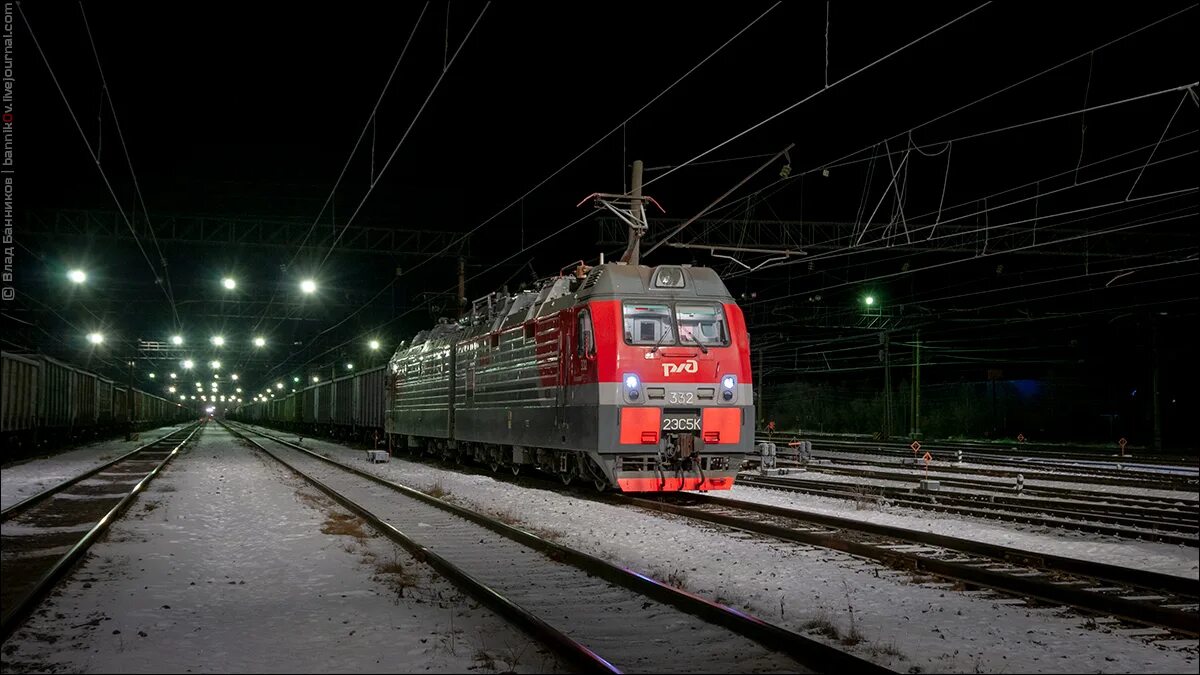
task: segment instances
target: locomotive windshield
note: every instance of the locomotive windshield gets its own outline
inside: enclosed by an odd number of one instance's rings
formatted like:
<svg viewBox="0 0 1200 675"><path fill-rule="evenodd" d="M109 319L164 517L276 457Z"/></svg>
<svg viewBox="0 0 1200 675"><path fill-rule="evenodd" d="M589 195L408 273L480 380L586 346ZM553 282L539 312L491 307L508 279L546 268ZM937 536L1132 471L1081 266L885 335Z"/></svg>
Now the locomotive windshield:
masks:
<svg viewBox="0 0 1200 675"><path fill-rule="evenodd" d="M722 306L715 304L678 304L673 306L666 304L626 302L623 307L625 340L627 344L656 346L681 344L729 346L730 342L729 332Z"/></svg>
<svg viewBox="0 0 1200 675"><path fill-rule="evenodd" d="M681 343L699 343L707 345L728 345L728 335L722 309L719 305L692 305L678 304L676 308Z"/></svg>
<svg viewBox="0 0 1200 675"><path fill-rule="evenodd" d="M669 344L674 342L673 323L670 309L666 304L626 303L624 307L624 330L626 343L637 345L646 345Z"/></svg>

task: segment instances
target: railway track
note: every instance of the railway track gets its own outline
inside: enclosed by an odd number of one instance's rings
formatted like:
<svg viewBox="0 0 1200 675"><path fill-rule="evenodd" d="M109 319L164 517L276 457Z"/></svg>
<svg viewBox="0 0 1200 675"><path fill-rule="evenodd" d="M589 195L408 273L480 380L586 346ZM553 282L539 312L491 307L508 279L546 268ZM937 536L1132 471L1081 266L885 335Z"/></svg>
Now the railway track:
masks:
<svg viewBox="0 0 1200 675"><path fill-rule="evenodd" d="M1050 499L1033 497L1022 494L1003 494L953 491L915 492L911 489L885 486L866 486L879 491L882 496L902 498L924 498L947 504L982 504L1036 511L1043 513L1068 517L1089 517L1105 522L1135 526L1151 525L1172 531L1196 533L1198 513L1195 508L1186 503L1170 505L1162 504L1115 503L1100 499L1086 501L1071 499ZM864 486L816 481L808 482L819 485L832 485L859 488Z"/></svg>
<svg viewBox="0 0 1200 675"><path fill-rule="evenodd" d="M1010 507L1047 513L1098 518L1111 516L1113 520L1104 522L1124 523L1128 521L1141 526L1152 524L1157 527L1178 528L1173 531L1196 533L1200 514L1195 507L1180 503L1171 507L1107 501L1081 501L1065 499L1045 499L1028 496L973 492L916 492L909 488L864 485L807 480L790 477L779 479L781 484L795 484L831 492L840 492L849 497L860 498L864 496L863 489L868 488L877 496L889 499L909 499L938 504L995 506L999 508ZM752 473L741 479L758 480Z"/></svg>
<svg viewBox="0 0 1200 675"><path fill-rule="evenodd" d="M463 508L343 464L293 444L252 429L228 426L232 431L282 463L405 548L431 564L467 592L506 617L582 669L603 671L688 672L733 666L751 671L848 670L855 672L891 672L825 644L669 586ZM251 434L271 444L271 450L251 438Z"/></svg>
<svg viewBox="0 0 1200 675"><path fill-rule="evenodd" d="M1178 496L1134 495L1076 488L1064 488L1034 485L1025 485L1021 494L1035 494L1061 497L1071 499L1085 499L1110 501L1121 500L1130 505L1165 505L1172 508L1181 507L1191 507L1197 505L1197 500ZM926 478L921 474L898 471L878 471L848 467L839 467L814 463L809 463L803 467L810 472L853 476L901 482L918 483ZM998 481L963 478L947 478L937 477L938 481L945 486L1011 493L1015 492L1018 482L1008 483Z"/></svg>
<svg viewBox="0 0 1200 675"><path fill-rule="evenodd" d="M1133 477L1128 474L1104 475L1093 472L1083 472L1072 469L1070 473L1056 473L1039 466L998 469L957 466L947 463L942 455L941 461L932 463L927 470L931 476L986 476L1015 480L1019 474L1027 480L1064 483L1083 483L1164 490L1193 491L1200 485L1195 477L1170 476L1148 479L1143 476ZM833 457L831 453L814 450L813 456L845 465L864 466L892 469L919 469L926 472L924 465L906 465L884 459L876 460L859 457Z"/></svg>
<svg viewBox="0 0 1200 675"><path fill-rule="evenodd" d="M138 495L203 427L203 423L196 423L160 438L5 509L0 515L3 546L0 558L0 602L3 612L0 622L0 640L7 640L59 581L65 577L87 550L128 507Z"/></svg>
<svg viewBox="0 0 1200 675"><path fill-rule="evenodd" d="M1021 504L1023 498L1012 498L999 503L986 500L986 494L973 498L950 492L921 493L900 488L843 484L789 478L743 474L738 477L738 484L764 488L845 499L884 498L896 505L947 513L1081 531L1133 539L1149 540L1200 548L1199 531L1193 516L1186 511L1178 511L1179 518L1174 520L1139 520L1083 510L1052 509L1037 501L1028 506ZM1055 513L1059 518L1045 517ZM1135 527L1159 529L1131 529Z"/></svg>
<svg viewBox="0 0 1200 675"><path fill-rule="evenodd" d="M993 444L938 440L923 442L923 446L946 451L962 450L965 458L970 457L974 461L985 459L1008 461L1033 459L1048 460L1134 463L1139 464L1157 464L1195 469L1200 465L1195 456L1145 454L1139 449L1131 449L1124 457L1118 454L1119 448L1115 447L1109 451L1099 451L1093 448L1067 448L1037 444ZM868 439L846 439L830 438L805 434L804 439L812 441L814 448L831 449L838 448L875 450L895 453L902 456L911 456L909 441L879 441ZM779 434L757 433L755 441L768 441L784 445L800 437L794 434Z"/></svg>
<svg viewBox="0 0 1200 675"><path fill-rule="evenodd" d="M1160 637L1194 637L1200 634L1200 582L1176 576L1030 552L963 539L857 521L797 510L690 493L665 495L655 499L616 494L607 498L613 501L789 541L832 549L868 558L896 568L935 575L967 588L984 588L1049 606L1066 605L1088 616L1111 617L1124 623L1164 629Z"/></svg>
<svg viewBox="0 0 1200 675"><path fill-rule="evenodd" d="M999 457L978 453L962 452L962 461L1021 473L1059 471L1076 475L1081 482L1092 476L1155 481L1170 485L1195 483L1200 473L1195 468L1120 462L1100 462L1088 460L1058 460L1033 457ZM888 458L913 458L911 448L900 449L880 448L866 445L841 448L825 447L813 447L813 457L848 461L860 461L864 459L881 460ZM952 449L921 446L921 452L929 451L936 462L957 461L957 453Z"/></svg>

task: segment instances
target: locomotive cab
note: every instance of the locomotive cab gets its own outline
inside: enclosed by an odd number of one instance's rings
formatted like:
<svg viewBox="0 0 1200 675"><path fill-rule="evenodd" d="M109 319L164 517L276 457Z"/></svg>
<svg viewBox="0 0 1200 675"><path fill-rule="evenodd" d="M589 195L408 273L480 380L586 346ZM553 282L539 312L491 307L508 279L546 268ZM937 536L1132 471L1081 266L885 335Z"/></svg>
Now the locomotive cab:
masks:
<svg viewBox="0 0 1200 675"><path fill-rule="evenodd" d="M613 484L625 491L647 491L729 489L741 460L753 443L753 406L747 335L743 315L714 271L707 268L663 265L657 268L612 264L593 268L577 292L579 323L577 333L582 358L595 365L593 382L579 381L578 385L595 388L597 422L596 457Z"/></svg>
<svg viewBox="0 0 1200 675"><path fill-rule="evenodd" d="M548 279L535 290L486 296L472 303L470 314L455 322L442 322L400 347L388 364L384 424L388 445L485 463L495 471L535 469L559 476L565 484L579 478L599 488L642 491L730 489L741 459L753 445L753 408L747 334L742 313L713 269L684 266L645 266L611 263Z"/></svg>

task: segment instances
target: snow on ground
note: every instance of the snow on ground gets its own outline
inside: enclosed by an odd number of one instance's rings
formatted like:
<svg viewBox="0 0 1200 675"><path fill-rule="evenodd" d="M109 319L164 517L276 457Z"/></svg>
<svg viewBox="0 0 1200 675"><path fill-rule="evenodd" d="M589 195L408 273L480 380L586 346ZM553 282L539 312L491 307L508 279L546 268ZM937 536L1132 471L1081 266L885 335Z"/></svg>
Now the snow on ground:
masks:
<svg viewBox="0 0 1200 675"><path fill-rule="evenodd" d="M548 490L527 488L484 475L468 474L394 457L388 464L368 464L363 451L305 437L303 446L424 491L438 484L450 499L485 512L501 515L535 531L550 533L560 542L747 611L768 621L824 639L835 630L840 637L862 634L850 650L901 672L916 668L926 672L1196 672L1196 643L1167 647L1101 628L1086 628L1082 617L1049 609L1034 609L983 594L948 591L945 584L918 583L914 577L838 552L730 532L676 518L590 501Z"/></svg>
<svg viewBox="0 0 1200 675"><path fill-rule="evenodd" d="M790 508L877 524L898 527L956 537L1035 552L1136 568L1195 579L1200 578L1200 552L1197 548L1153 542L1146 542L1058 528L1017 523L1008 523L927 511L921 509L865 503L861 510L855 501L850 500L778 491L736 484L729 493L718 493L723 497Z"/></svg>
<svg viewBox="0 0 1200 675"><path fill-rule="evenodd" d="M1003 464L971 462L971 453L964 453L964 462L952 464L956 467L997 471L1022 471L1028 473L1027 477L1048 474L1077 476L1085 479L1098 474L1088 473L1088 469L1124 470L1127 478L1138 480L1152 480L1164 478L1163 473L1176 477L1187 477L1196 478L1200 470L1195 467L1146 464L1124 464L1117 462L1072 461L1046 458L1024 457L1006 458ZM818 449L813 451L814 458L863 460L900 466L904 457L893 455L883 455L876 453ZM955 452L948 450L934 450L922 445L922 450L927 450L932 454L934 466L955 460Z"/></svg>
<svg viewBox="0 0 1200 675"><path fill-rule="evenodd" d="M791 467L782 476L810 482L863 486L867 488L895 488L907 491L913 491L916 485L911 482L872 478L847 474L824 473L814 468L807 470L801 468ZM1057 508L1086 510L1089 506L1107 501L1108 497L1092 496L1071 497L1024 493L1019 495L1009 489L1006 496L1023 497L1033 500L1053 502ZM950 496L980 496L995 495L996 491L983 488L955 487L943 483L938 493ZM1172 506L1165 504L1151 505L1164 510L1172 510ZM1113 497L1131 497L1136 499L1137 495L1122 495L1114 493ZM977 504L976 508L986 508L985 504ZM1061 520L1064 516L1046 516ZM1004 507L998 504L994 508L998 510ZM868 496L870 492L864 492L864 496ZM960 519L967 516L955 516Z"/></svg>
<svg viewBox="0 0 1200 675"><path fill-rule="evenodd" d="M11 505L135 449L186 425L178 424L140 432L139 440L127 441L122 438L104 441L45 457L32 458L3 468L0 474L0 508L7 508Z"/></svg>
<svg viewBox="0 0 1200 675"><path fill-rule="evenodd" d="M3 672L428 672L560 671L564 668L524 634L470 599L381 536L357 536L361 522L276 464L232 439L228 432L210 423L197 444L177 457L76 569L72 577L4 647Z"/></svg>
<svg viewBox="0 0 1200 675"><path fill-rule="evenodd" d="M1114 496L1174 498L1196 500L1196 491L1132 487L1123 485L1111 485L1086 482L1086 478L1079 482L1050 481L1034 479L1027 476L1024 482L1026 487L1042 487L1083 490L1108 493ZM845 464L834 463L810 465L810 472L818 472L823 467L854 471L868 471L897 476L926 476L922 468L905 469L898 466L894 469L886 467ZM994 483L999 487L1011 488L1016 482L1015 478L1011 478L980 475L955 475L943 473L930 472L929 479L953 480L960 479L990 483ZM908 487L913 484L907 481Z"/></svg>

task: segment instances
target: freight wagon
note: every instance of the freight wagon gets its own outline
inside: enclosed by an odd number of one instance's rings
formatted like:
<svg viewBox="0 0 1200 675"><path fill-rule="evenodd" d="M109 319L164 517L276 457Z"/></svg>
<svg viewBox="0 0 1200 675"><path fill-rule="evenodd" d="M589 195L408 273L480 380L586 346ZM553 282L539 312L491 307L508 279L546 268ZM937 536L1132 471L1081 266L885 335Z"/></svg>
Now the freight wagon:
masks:
<svg viewBox="0 0 1200 675"><path fill-rule="evenodd" d="M0 406L0 432L3 436L5 461L28 455L39 449L183 421L192 417L192 411L180 404L137 389L132 390L96 374L44 355L3 352Z"/></svg>

